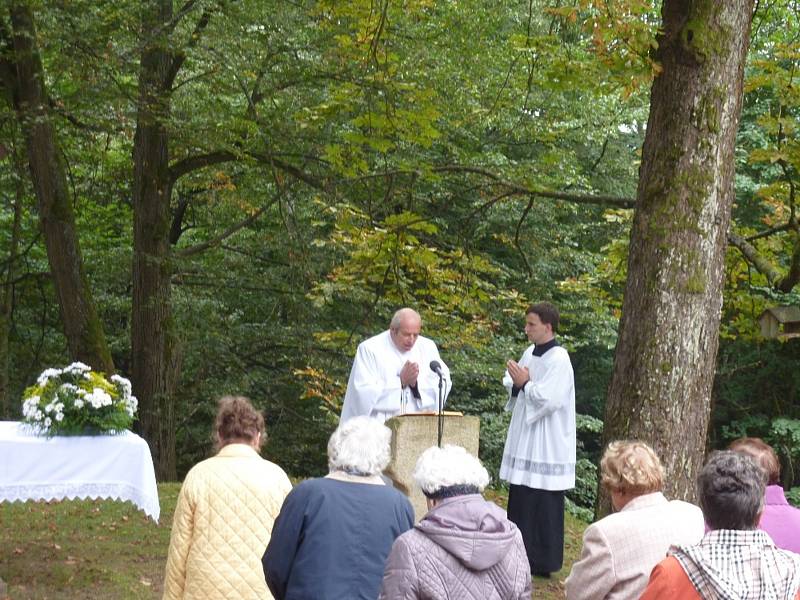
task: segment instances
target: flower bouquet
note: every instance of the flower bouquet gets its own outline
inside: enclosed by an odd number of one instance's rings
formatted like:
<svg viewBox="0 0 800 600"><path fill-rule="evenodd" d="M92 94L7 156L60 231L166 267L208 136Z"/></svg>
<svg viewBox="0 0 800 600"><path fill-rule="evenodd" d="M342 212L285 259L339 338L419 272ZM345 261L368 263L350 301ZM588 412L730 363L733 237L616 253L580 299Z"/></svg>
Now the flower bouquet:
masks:
<svg viewBox="0 0 800 600"><path fill-rule="evenodd" d="M22 409L24 422L32 426L36 432L48 435L92 435L104 433L117 433L129 428L133 421L137 410L138 401L131 393L131 381L117 375L106 378L103 374L92 371L90 367L80 362L76 362L62 369L49 368L42 372L35 385L25 389Z"/></svg>

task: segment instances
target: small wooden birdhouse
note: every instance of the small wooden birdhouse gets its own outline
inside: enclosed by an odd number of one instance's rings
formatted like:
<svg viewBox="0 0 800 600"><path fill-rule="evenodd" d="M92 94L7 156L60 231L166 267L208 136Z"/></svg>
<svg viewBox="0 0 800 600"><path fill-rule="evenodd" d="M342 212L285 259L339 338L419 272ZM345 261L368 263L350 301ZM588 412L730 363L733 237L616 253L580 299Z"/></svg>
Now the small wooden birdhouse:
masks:
<svg viewBox="0 0 800 600"><path fill-rule="evenodd" d="M766 338L783 338L800 337L800 306L777 306L766 309L760 316L759 321L762 335Z"/></svg>

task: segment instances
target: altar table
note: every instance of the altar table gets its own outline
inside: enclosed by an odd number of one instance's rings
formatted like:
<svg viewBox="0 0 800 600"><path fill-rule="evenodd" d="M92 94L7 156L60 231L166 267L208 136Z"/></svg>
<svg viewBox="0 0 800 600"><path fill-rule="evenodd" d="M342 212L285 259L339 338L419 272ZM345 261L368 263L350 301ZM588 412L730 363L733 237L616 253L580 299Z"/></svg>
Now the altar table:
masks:
<svg viewBox="0 0 800 600"><path fill-rule="evenodd" d="M160 508L153 464L148 444L139 436L129 431L113 435L85 436L61 436L47 437L34 434L29 427L19 422L0 421L0 502L7 501L78 499L107 499L130 501L156 522L159 518Z"/></svg>

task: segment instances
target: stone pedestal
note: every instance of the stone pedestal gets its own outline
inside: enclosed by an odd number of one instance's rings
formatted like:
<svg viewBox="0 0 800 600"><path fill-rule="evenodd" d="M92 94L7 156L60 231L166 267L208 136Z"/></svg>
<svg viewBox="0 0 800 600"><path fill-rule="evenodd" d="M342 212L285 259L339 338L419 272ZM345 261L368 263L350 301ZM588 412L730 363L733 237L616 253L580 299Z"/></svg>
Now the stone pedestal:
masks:
<svg viewBox="0 0 800 600"><path fill-rule="evenodd" d="M427 512L426 498L413 481L412 474L419 455L426 449L437 444L438 430L438 415L424 415L404 415L391 418L385 424L392 430L391 463L384 473L394 481L395 487L409 497L415 512L415 518L418 522ZM446 415L444 421L442 444L451 444L461 446L477 457L479 448L479 437L480 421L479 417Z"/></svg>

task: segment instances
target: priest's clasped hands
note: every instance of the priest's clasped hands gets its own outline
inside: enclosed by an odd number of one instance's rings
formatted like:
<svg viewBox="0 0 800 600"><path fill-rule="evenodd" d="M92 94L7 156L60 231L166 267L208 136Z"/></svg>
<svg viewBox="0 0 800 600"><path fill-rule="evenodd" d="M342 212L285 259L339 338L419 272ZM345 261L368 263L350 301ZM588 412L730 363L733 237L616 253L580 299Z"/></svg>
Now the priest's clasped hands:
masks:
<svg viewBox="0 0 800 600"><path fill-rule="evenodd" d="M406 361L399 373L401 383L401 387L405 388L411 386L416 386L419 373L419 366L416 362Z"/></svg>
<svg viewBox="0 0 800 600"><path fill-rule="evenodd" d="M515 360L507 360L507 369L514 385L518 388L522 388L530 379L529 368L520 366Z"/></svg>

